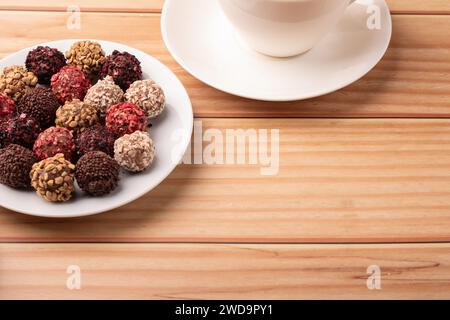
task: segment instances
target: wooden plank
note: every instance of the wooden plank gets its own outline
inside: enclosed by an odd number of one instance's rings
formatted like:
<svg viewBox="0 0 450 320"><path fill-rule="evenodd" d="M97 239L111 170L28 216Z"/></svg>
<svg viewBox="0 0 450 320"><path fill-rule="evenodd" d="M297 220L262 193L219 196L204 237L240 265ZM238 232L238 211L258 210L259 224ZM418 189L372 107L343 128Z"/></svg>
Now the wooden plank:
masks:
<svg viewBox="0 0 450 320"><path fill-rule="evenodd" d="M81 219L57 220L33 218L0 209L0 242L9 242L185 242L337 243L342 242L423 242L450 241L450 120L438 120L274 119L204 119L203 133L210 129L215 129L225 136L227 129L253 129L258 133L260 129L279 129L280 150L278 175L262 176L260 168L267 167L258 160L256 165L184 165L178 168L163 184L141 199L115 211ZM224 144L232 145L231 139L224 138ZM248 144L245 150L249 164Z"/></svg>
<svg viewBox="0 0 450 320"><path fill-rule="evenodd" d="M11 10L62 11L66 11L67 7L71 5L76 5L80 7L82 11L90 12L94 11L113 12L159 12L161 11L164 0L136 0L130 1L104 0L100 1L80 0L47 0L44 5L33 0L0 0L0 10ZM450 3L446 0L388 0L388 3L393 13L436 14L446 14L450 13Z"/></svg>
<svg viewBox="0 0 450 320"><path fill-rule="evenodd" d="M46 0L43 4L34 0L21 0L17 1L9 0L0 0L0 10L17 10L40 11L67 11L68 7L75 6L84 12L161 12L164 0L134 0L130 1L120 0L102 0L98 1L86 0Z"/></svg>
<svg viewBox="0 0 450 320"><path fill-rule="evenodd" d="M406 245L225 245L123 244L91 244L87 245L75 244L2 244L0 248L0 299L246 299L450 299L450 244L425 245L414 244ZM81 290L70 290L66 287L67 269L70 265L79 267L81 271ZM369 290L367 286L367 267L378 265L381 270L381 290Z"/></svg>
<svg viewBox="0 0 450 320"><path fill-rule="evenodd" d="M348 87L335 93L322 97L305 101L286 103L271 103L237 98L214 89L193 78L175 62L166 49L161 37L159 26L160 19L158 15L146 14L119 14L87 13L82 15L81 30L67 30L66 25L67 14L63 13L12 12L6 11L0 15L0 24L12 26L4 29L0 35L1 46L0 57L25 47L32 46L45 41L67 38L95 38L122 42L143 50L155 56L174 70L186 86L193 101L196 116L201 117L446 117L450 116L450 39L445 32L436 32L436 30L450 30L450 16L394 16L394 34L391 47L382 62L363 79Z"/></svg>

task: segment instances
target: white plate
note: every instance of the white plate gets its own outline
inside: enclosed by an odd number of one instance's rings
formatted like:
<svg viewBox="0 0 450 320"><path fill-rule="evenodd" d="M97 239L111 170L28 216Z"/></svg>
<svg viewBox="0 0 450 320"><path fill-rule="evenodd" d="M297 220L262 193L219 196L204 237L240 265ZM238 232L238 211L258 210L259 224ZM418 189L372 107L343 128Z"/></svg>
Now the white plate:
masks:
<svg viewBox="0 0 450 320"><path fill-rule="evenodd" d="M46 217L76 217L90 215L114 209L139 198L154 188L170 174L181 160L190 141L193 125L193 115L191 103L185 88L173 73L159 61L143 52L122 44L104 41L94 40L101 44L106 54L110 54L113 50L126 51L136 56L141 62L144 79L153 79L164 89L167 99L167 107L163 114L156 120L150 121L152 125L150 134L156 146L156 157L152 167L143 173L132 175L121 172L121 181L118 189L108 196L97 198L87 196L77 189L76 195L72 201L65 203L57 204L47 202L39 197L33 192L19 191L0 185L0 206L19 212L32 215ZM0 69L9 65L24 65L27 53L38 45L22 50L0 61ZM57 48L64 53L77 39L72 39L39 44Z"/></svg>
<svg viewBox="0 0 450 320"><path fill-rule="evenodd" d="M391 38L392 24L389 9L384 0L359 0L349 7L345 15L335 30L310 51L297 57L282 59L268 57L255 52L238 42L233 30L220 8L217 0L165 0L162 17L162 34L167 47L178 63L194 76L205 83L225 92L248 98L271 101L290 101L310 98L326 94L340 89L359 79L372 69L381 60L387 49ZM380 8L381 29L370 30L367 26L367 22L372 13L368 13L368 9L376 7Z"/></svg>

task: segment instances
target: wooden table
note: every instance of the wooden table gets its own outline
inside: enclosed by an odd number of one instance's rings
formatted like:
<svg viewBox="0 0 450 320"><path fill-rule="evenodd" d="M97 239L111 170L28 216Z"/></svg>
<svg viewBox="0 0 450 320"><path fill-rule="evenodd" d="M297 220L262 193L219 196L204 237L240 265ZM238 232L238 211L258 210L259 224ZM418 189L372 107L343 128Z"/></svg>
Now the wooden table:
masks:
<svg viewBox="0 0 450 320"><path fill-rule="evenodd" d="M0 56L46 41L67 38L95 38L123 42L156 56L176 73L186 86L192 99L196 118L203 121L204 128L280 129L280 170L277 176L262 176L257 165L182 165L159 187L139 200L115 211L85 218L61 220L35 218L0 209L0 298L142 298L149 299L172 298L190 299L233 298L273 299L328 298L450 298L450 0L388 0L393 14L394 33L390 48L382 62L363 79L340 91L317 99L291 103L271 103L241 99L210 88L192 77L173 60L164 46L159 29L162 0L105 1L69 0L62 1L0 0ZM67 30L68 4L82 5L81 30ZM66 286L68 265L81 267L82 290L69 290ZM366 269L373 264L381 268L381 290L368 290Z"/></svg>

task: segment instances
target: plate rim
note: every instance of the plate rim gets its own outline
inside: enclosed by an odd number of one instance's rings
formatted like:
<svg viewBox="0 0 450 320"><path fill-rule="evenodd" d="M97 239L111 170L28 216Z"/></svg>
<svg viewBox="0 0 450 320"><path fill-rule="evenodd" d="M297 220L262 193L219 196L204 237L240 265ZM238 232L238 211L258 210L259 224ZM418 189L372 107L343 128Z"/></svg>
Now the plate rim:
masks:
<svg viewBox="0 0 450 320"><path fill-rule="evenodd" d="M18 54L30 51L38 46L54 46L59 43L71 41L95 41L101 43L99 44L118 45L130 49L151 59L165 69L178 83L186 100L188 108L190 122L188 135L186 135L187 138L179 149L180 154L177 154L176 161L172 162L170 170L152 187L144 191L138 192L132 197L123 202L119 205L115 204L99 209L90 210L89 212L83 212L79 214L67 214L59 215L32 212L27 210L19 209L0 203L0 207L21 214L37 217L59 219L85 217L95 215L117 209L129 204L137 200L153 190L161 184L177 168L183 157L191 141L191 137L193 132L194 118L192 103L185 86L172 70L152 55L141 50L123 43L113 41L88 38L65 38L61 39L38 43L32 46L18 50L0 59L0 65L6 60L12 58ZM3 65L0 69L1 71L4 67ZM18 190L10 189L14 191Z"/></svg>
<svg viewBox="0 0 450 320"><path fill-rule="evenodd" d="M161 31L164 42L168 50L175 60L190 74L205 84L218 90L235 96L259 101L272 102L289 102L306 100L326 95L342 89L361 79L374 69L384 57L391 43L393 29L392 16L386 0L378 0L383 2L384 6L386 9L389 25L387 29L388 40L385 45L381 54L365 73L354 79L345 82L332 88L320 91L320 90L311 94L307 94L287 96L285 98L277 97L261 96L241 93L229 88L225 88L206 79L200 73L195 71L185 63L185 59L182 59L173 47L169 38L167 27L167 16L168 8L177 0L165 0L164 3L161 15Z"/></svg>

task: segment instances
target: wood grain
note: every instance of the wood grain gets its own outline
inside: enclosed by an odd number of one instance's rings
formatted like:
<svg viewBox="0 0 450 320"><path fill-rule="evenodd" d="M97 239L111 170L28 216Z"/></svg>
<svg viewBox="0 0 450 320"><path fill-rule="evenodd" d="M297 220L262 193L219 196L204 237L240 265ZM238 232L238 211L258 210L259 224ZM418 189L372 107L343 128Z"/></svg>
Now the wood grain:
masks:
<svg viewBox="0 0 450 320"><path fill-rule="evenodd" d="M0 10L13 10L46 11L66 11L69 6L77 6L84 12L161 12L164 0L99 0L95 1L89 0L48 0L44 1L26 0L20 0L16 1L12 0L0 0Z"/></svg>
<svg viewBox="0 0 450 320"><path fill-rule="evenodd" d="M157 244L149 245L135 244L131 245L65 244L2 244L0 248L0 299L246 299L450 299L450 245L308 245L189 245ZM66 286L67 269L71 264L81 267L81 290L68 290ZM377 264L381 269L381 290L368 290L367 285L367 267Z"/></svg>
<svg viewBox="0 0 450 320"><path fill-rule="evenodd" d="M182 69L172 58L166 49L161 37L159 25L160 21L159 15L147 14L138 14L86 13L82 15L82 30L67 30L66 25L67 14L55 12L38 13L34 12L18 12L4 11L0 16L0 24L13 27L4 29L0 35L0 56L4 56L20 49L46 41L65 38L96 38L121 42L141 49L155 56L172 69L187 87L194 106L195 116L200 117L450 117L450 39L446 33L436 30L450 30L450 16L394 16L394 33L391 47L382 62L363 79L344 89L326 96L310 100L288 103L269 103L238 98L221 92L206 85L195 79Z"/></svg>
<svg viewBox="0 0 450 320"><path fill-rule="evenodd" d="M263 243L406 242L423 242L450 241L450 120L434 120L278 119L204 119L203 132L209 129L218 129L224 136L227 129L279 129L280 141L279 174L272 176L262 176L260 170L265 165L184 165L178 168L163 184L141 199L115 211L87 218L66 220L38 219L0 209L0 242L99 242L259 242Z"/></svg>
<svg viewBox="0 0 450 320"><path fill-rule="evenodd" d="M103 0L99 1L83 0L46 0L45 3L38 3L34 0L0 0L0 10L34 10L41 11L45 10L56 11L66 11L67 7L71 5L78 5L83 11L90 12L94 11L113 12L160 12L163 4L165 0L135 0L131 1ZM435 14L446 14L450 13L450 3L446 0L387 0L388 3L393 13Z"/></svg>

